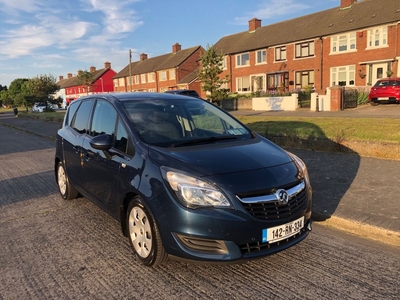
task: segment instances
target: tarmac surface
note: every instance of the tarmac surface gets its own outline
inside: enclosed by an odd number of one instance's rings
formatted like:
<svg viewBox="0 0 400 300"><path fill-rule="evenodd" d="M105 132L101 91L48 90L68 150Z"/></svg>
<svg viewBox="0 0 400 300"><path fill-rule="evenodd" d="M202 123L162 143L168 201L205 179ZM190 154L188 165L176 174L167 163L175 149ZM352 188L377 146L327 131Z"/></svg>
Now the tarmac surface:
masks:
<svg viewBox="0 0 400 300"><path fill-rule="evenodd" d="M400 188L398 182L400 167L400 161L368 157L364 157L357 154L322 152L294 149L287 149L302 158L307 165L313 190L313 218L316 222L355 234L395 246L400 247ZM372 107L340 112L311 112L304 110L299 110L295 112L270 112L240 111L230 112L234 115L244 114L275 115L308 115L332 117L378 117L400 118L400 106L395 106L382 107L384 106ZM0 125L30 133L42 138L55 141L56 133L60 126L59 122L49 122L26 118L16 117L11 113L0 114ZM375 113L381 107L380 114Z"/></svg>

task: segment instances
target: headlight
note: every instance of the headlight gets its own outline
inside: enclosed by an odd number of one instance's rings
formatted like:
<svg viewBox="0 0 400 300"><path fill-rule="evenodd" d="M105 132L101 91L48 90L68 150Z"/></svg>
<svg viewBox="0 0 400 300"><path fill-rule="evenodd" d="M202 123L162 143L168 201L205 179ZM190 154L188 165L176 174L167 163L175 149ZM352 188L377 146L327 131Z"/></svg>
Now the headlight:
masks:
<svg viewBox="0 0 400 300"><path fill-rule="evenodd" d="M296 165L298 169L301 173L302 177L303 176L306 183L306 184L310 185L310 182L308 173L307 168L304 162L297 156L292 153L288 152L286 153L291 157L293 161Z"/></svg>
<svg viewBox="0 0 400 300"><path fill-rule="evenodd" d="M194 208L199 207L230 207L231 205L227 198L217 188L210 184L199 179L177 172L169 170L163 169L162 170L165 178L169 184L171 188L176 194L180 202L184 205L188 207Z"/></svg>

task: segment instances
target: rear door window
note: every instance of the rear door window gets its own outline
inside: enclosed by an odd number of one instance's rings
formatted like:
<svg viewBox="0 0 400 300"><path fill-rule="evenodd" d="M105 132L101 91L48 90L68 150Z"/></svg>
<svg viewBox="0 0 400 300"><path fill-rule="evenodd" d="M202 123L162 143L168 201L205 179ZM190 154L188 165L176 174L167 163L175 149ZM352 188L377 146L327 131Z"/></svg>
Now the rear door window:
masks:
<svg viewBox="0 0 400 300"><path fill-rule="evenodd" d="M102 134L107 134L112 138L114 137L117 115L117 114L114 108L111 104L107 102L99 99L96 103L92 124L91 132L91 136L96 136Z"/></svg>
<svg viewBox="0 0 400 300"><path fill-rule="evenodd" d="M72 122L71 127L76 131L81 134L87 133L88 131L87 130L92 109L94 100L86 100L88 101L83 101L78 110L76 113L75 117Z"/></svg>

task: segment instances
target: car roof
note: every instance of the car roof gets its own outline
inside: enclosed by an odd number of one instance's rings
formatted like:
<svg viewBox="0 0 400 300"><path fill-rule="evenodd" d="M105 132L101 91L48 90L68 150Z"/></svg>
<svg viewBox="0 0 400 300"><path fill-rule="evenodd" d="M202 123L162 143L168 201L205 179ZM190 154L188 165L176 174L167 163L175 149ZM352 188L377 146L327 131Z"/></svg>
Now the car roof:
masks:
<svg viewBox="0 0 400 300"><path fill-rule="evenodd" d="M121 102L129 100L139 100L137 101L154 99L155 100L161 100L176 99L177 95L172 93L166 93L146 92L119 92L121 93L116 93L98 94L86 96L82 97L76 100L81 100L97 98L101 98L106 99L110 101L121 101ZM185 97L191 100L196 99L196 98L191 97L183 95L178 95L179 98Z"/></svg>
<svg viewBox="0 0 400 300"><path fill-rule="evenodd" d="M378 82L383 81L399 81L400 79L400 77L392 77L388 78L382 78L378 80Z"/></svg>
<svg viewBox="0 0 400 300"><path fill-rule="evenodd" d="M190 92L194 92L198 93L194 90L182 89L184 90L168 90L163 93L179 93Z"/></svg>

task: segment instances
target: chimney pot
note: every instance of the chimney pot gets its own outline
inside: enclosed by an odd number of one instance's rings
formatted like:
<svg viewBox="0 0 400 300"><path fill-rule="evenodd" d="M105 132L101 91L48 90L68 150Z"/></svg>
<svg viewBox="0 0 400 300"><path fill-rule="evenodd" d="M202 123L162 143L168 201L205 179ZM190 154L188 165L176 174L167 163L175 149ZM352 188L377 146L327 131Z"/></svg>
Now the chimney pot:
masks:
<svg viewBox="0 0 400 300"><path fill-rule="evenodd" d="M104 64L104 68L111 69L111 63L109 62L105 62Z"/></svg>
<svg viewBox="0 0 400 300"><path fill-rule="evenodd" d="M172 47L172 53L175 53L181 50L181 45L179 43L175 43Z"/></svg>
<svg viewBox="0 0 400 300"><path fill-rule="evenodd" d="M140 55L140 61L143 61L148 58L148 55L144 53L143 53L141 54Z"/></svg>
<svg viewBox="0 0 400 300"><path fill-rule="evenodd" d="M90 72L92 73L96 71L96 67L92 66L90 68Z"/></svg>
<svg viewBox="0 0 400 300"><path fill-rule="evenodd" d="M341 6L339 7L343 8L350 7L352 5L356 2L358 1L356 0L341 0Z"/></svg>
<svg viewBox="0 0 400 300"><path fill-rule="evenodd" d="M249 23L249 30L250 32L254 31L258 28L261 27L261 20L256 18L254 18L248 21Z"/></svg>

